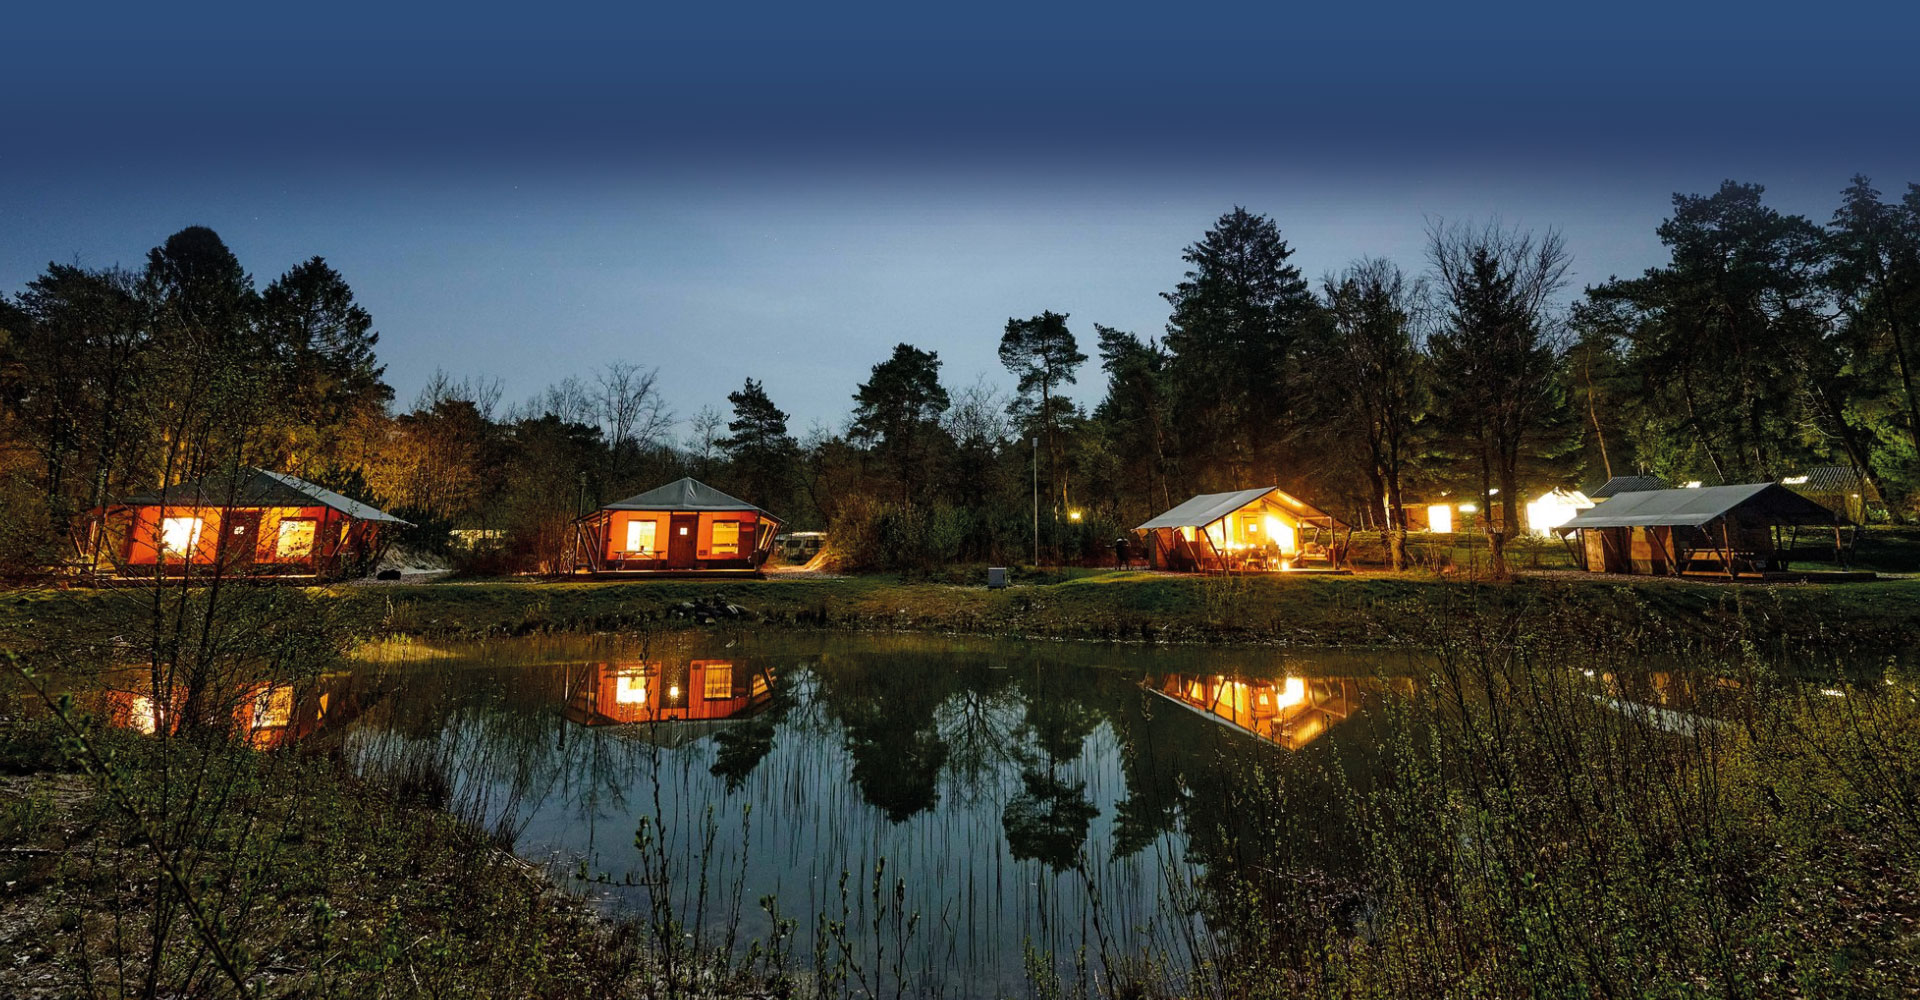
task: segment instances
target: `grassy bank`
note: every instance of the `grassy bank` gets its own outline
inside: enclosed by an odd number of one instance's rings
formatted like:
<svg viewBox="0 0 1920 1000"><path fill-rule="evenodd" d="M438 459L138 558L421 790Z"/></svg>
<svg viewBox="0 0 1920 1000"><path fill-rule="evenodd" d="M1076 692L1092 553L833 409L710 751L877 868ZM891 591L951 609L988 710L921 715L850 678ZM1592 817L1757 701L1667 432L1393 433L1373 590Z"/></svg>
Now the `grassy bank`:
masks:
<svg viewBox="0 0 1920 1000"><path fill-rule="evenodd" d="M72 737L51 720L0 722L0 851L0 950L14 959L0 966L0 995L21 998L145 994L151 982L191 996L234 996L240 982L261 995L341 996L600 995L629 982L635 953L623 929L600 920L531 867L439 808L432 784L385 786L350 777L334 755L309 752L256 753L224 741L153 741L124 731L96 730L85 735L96 757L75 756Z"/></svg>
<svg viewBox="0 0 1920 1000"><path fill-rule="evenodd" d="M1390 645L1429 644L1439 624L1478 614L1498 617L1525 613L1587 638L1593 645L1657 652L1727 652L1748 643L1781 650L1870 653L1903 651L1920 631L1920 579L1861 584L1735 585L1686 581L1524 577L1510 584L1480 585L1421 575L1300 576L1221 579L1107 571L1060 574L1002 589L877 576L718 581L490 582L338 587L310 592L341 622L361 637L475 638L555 632L615 631L665 623L701 623L706 605L735 604L752 620L780 626L961 632L972 634L1118 641ZM20 591L0 597L0 643L27 650L46 644L106 642L133 629L143 611L139 590Z"/></svg>

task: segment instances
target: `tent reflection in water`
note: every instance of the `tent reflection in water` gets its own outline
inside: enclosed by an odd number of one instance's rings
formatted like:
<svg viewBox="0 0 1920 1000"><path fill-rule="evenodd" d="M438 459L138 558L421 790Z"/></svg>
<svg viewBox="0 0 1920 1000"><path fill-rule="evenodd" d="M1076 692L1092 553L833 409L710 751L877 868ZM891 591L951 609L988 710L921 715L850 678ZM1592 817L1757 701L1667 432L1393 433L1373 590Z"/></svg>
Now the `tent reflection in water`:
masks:
<svg viewBox="0 0 1920 1000"><path fill-rule="evenodd" d="M1198 495L1133 529L1144 537L1148 560L1152 568L1200 572L1338 570L1345 559L1347 543L1339 534L1347 526L1331 515L1273 486L1223 493Z"/></svg>
<svg viewBox="0 0 1920 1000"><path fill-rule="evenodd" d="M236 685L212 706L215 724L230 716L232 734L250 747L265 750L310 738L325 730L338 732L384 697L384 690L366 688L351 672L329 673L299 685L263 681ZM151 735L161 731L174 732L181 727L182 706L156 702L150 690L139 690L137 685L106 687L93 696L93 708L107 725Z"/></svg>
<svg viewBox="0 0 1920 1000"><path fill-rule="evenodd" d="M678 573L757 573L770 554L782 520L759 508L689 477L611 504L576 520L571 563L573 573L613 574Z"/></svg>
<svg viewBox="0 0 1920 1000"><path fill-rule="evenodd" d="M1143 684L1146 689L1210 719L1293 751L1309 744L1352 715L1362 705L1368 692L1392 683L1387 680L1333 677L1253 679L1220 675L1170 674L1150 676ZM1400 682L1411 691L1411 680Z"/></svg>
<svg viewBox="0 0 1920 1000"><path fill-rule="evenodd" d="M670 743L697 738L732 722L751 718L771 702L773 677L767 669L752 670L741 660L697 659L686 661L635 661L594 663L571 686L563 715L570 721L587 726L638 725Z"/></svg>

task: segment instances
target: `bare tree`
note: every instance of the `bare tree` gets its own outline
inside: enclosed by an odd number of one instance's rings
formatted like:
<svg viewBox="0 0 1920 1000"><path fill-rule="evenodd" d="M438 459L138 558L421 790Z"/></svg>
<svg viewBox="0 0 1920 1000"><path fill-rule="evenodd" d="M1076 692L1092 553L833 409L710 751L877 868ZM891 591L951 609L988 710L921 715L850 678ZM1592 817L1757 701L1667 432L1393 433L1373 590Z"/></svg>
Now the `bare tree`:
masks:
<svg viewBox="0 0 1920 1000"><path fill-rule="evenodd" d="M983 446L996 447L1014 436L1014 427L1009 417L1010 399L983 375L969 385L952 392L952 407L942 415L941 421L953 439L963 447Z"/></svg>
<svg viewBox="0 0 1920 1000"><path fill-rule="evenodd" d="M1438 396L1455 429L1474 442L1481 464L1482 510L1490 513L1496 485L1502 498L1500 524L1491 534L1492 568L1496 576L1506 574L1504 543L1519 533L1521 500L1517 471L1525 448L1536 442L1562 400L1558 374L1565 348L1565 325L1554 299L1566 282L1572 259L1559 232L1550 229L1542 236L1490 222L1480 226L1435 222L1428 226L1429 257L1444 313L1429 340Z"/></svg>
<svg viewBox="0 0 1920 1000"><path fill-rule="evenodd" d="M438 404L449 401L471 402L480 417L489 421L493 420L504 390L502 381L497 377L468 376L456 379L444 370L437 368L415 399L413 410L418 411L430 411Z"/></svg>
<svg viewBox="0 0 1920 1000"><path fill-rule="evenodd" d="M566 423L596 426L600 425L600 409L593 390L576 376L569 376L551 385L528 402L522 415L525 418L537 418L544 415L551 415Z"/></svg>
<svg viewBox="0 0 1920 1000"><path fill-rule="evenodd" d="M598 407L598 414L609 445L617 454L626 449L637 449L657 443L675 422L658 389L658 369L648 369L632 362L612 362L595 373L591 394Z"/></svg>
<svg viewBox="0 0 1920 1000"><path fill-rule="evenodd" d="M714 450L718 445L728 420L717 408L707 404L689 420L689 431L688 448L699 455L702 478L710 476Z"/></svg>

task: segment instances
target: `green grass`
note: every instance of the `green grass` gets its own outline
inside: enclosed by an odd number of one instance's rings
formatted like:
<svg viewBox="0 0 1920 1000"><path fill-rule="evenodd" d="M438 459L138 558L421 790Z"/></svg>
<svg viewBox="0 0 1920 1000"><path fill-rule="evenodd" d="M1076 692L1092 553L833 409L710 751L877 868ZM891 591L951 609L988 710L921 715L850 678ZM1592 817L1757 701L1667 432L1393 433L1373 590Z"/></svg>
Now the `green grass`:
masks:
<svg viewBox="0 0 1920 1000"><path fill-rule="evenodd" d="M1115 571L1073 571L993 592L979 585L907 581L895 576L708 581L688 580L561 582L508 581L314 589L311 594L360 638L403 636L450 639L563 632L615 631L682 622L673 612L683 602L717 598L746 607L758 621L776 626L903 630L1101 640L1359 645L1426 645L1438 623L1474 610L1528 612L1586 637L1596 646L1621 645L1647 652L1726 651L1747 642L1792 650L1904 651L1920 633L1920 579L1848 584L1737 585L1656 579L1526 578L1505 584L1474 584L1428 574L1212 578ZM136 590L17 591L0 597L0 645L18 649L105 642L138 631L142 607Z"/></svg>

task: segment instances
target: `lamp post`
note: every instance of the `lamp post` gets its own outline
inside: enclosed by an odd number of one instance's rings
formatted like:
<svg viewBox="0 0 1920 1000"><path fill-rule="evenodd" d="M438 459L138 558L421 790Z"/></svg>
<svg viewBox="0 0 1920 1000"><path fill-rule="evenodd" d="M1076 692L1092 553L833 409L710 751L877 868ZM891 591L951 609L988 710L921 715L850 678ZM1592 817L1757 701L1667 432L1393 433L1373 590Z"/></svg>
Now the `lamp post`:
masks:
<svg viewBox="0 0 1920 1000"><path fill-rule="evenodd" d="M1030 438L1033 451L1032 525L1033 529L1033 564L1037 568L1039 564L1039 529L1038 506L1038 436Z"/></svg>

